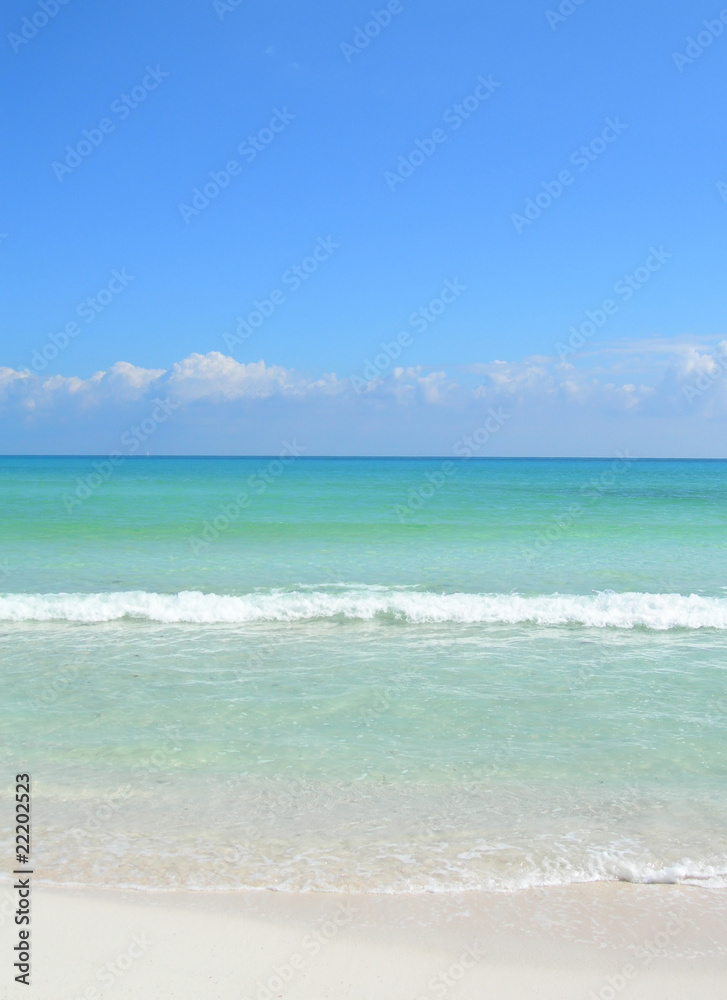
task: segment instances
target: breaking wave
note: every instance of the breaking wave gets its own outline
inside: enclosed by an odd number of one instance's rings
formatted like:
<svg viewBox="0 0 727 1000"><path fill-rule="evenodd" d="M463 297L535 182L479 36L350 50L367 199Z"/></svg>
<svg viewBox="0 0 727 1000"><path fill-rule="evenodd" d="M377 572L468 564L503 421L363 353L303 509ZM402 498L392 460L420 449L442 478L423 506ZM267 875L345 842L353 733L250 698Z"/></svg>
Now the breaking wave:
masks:
<svg viewBox="0 0 727 1000"><path fill-rule="evenodd" d="M699 629L727 629L727 598L690 595L629 592L624 593L602 592L590 595L559 594L528 596L513 594L440 593L402 588L391 588L360 585L329 590L322 589L280 590L233 595L184 591L174 594L133 591L81 594L0 594L0 621L11 622L35 621L106 622L124 618L164 623L227 624L273 621L287 622L339 618L359 620L386 618L415 623L509 624L528 623L544 626L577 625L596 628Z"/></svg>

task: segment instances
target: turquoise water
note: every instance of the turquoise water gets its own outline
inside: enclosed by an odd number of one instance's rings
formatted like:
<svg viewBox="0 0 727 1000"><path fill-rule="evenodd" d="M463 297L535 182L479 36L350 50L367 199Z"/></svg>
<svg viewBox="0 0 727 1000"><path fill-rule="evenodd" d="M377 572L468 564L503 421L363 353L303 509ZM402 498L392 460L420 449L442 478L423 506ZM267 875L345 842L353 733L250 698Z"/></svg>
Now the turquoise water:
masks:
<svg viewBox="0 0 727 1000"><path fill-rule="evenodd" d="M615 878L727 886L727 540L727 463L653 461L130 459L111 472L99 459L0 459L0 645L3 665L2 758L6 773L33 772L36 878L86 884L392 891L497 888Z"/></svg>

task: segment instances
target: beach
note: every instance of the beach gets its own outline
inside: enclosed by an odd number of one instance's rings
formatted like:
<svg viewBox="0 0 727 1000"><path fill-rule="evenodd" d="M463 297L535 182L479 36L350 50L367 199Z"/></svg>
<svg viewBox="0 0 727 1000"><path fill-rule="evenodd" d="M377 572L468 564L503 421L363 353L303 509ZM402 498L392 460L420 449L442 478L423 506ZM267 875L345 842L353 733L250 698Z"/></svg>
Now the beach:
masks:
<svg viewBox="0 0 727 1000"><path fill-rule="evenodd" d="M652 1000L723 997L727 965L726 901L723 893L675 886L638 886L622 884L589 884L505 893L430 894L413 895L297 894L264 892L210 893L157 893L42 887L35 889L33 996L41 1000L163 997L167 1000L279 1000L411 1000L445 998L527 1000L611 1000L618 996ZM7 953L8 923L2 927L3 950Z"/></svg>
<svg viewBox="0 0 727 1000"><path fill-rule="evenodd" d="M727 1000L727 345L723 256L727 173L713 108L727 52L727 13L673 1L622 9L607 3L383 4L101 3L39 0L5 7L6 69L17 99L0 107L11 142L0 227L6 314L0 349L0 1000L499 1000Z"/></svg>

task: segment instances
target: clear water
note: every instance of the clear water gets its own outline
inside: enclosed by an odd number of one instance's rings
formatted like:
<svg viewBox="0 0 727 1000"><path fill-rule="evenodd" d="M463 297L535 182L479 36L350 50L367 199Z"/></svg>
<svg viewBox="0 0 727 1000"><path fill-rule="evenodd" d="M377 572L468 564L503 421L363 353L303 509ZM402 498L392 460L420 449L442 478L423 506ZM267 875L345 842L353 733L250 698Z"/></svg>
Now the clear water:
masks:
<svg viewBox="0 0 727 1000"><path fill-rule="evenodd" d="M392 891L497 888L615 878L727 886L727 540L727 462L459 461L443 473L441 460L294 460L283 466L266 459L129 459L77 504L74 490L94 471L91 459L0 459L0 612L2 761L6 774L30 770L34 782L36 878L83 884Z"/></svg>

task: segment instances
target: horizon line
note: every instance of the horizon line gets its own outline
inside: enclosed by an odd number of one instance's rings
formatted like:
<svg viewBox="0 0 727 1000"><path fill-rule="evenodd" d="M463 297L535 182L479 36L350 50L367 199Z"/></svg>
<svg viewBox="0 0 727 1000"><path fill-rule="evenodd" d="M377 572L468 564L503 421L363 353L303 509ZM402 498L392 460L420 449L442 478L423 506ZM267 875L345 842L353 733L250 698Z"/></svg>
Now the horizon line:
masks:
<svg viewBox="0 0 727 1000"><path fill-rule="evenodd" d="M426 455L328 455L294 455L296 461L307 460L338 460L415 461L419 460L463 462L484 461L606 461L627 458L629 462L657 461L710 462L727 462L727 457L645 456L641 457L612 455L580 456L576 455L568 456L476 456ZM119 455L122 460L172 459L279 459L281 454L264 454L207 455L201 454ZM108 453L46 454L18 454L0 454L0 459L109 459Z"/></svg>

